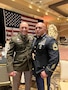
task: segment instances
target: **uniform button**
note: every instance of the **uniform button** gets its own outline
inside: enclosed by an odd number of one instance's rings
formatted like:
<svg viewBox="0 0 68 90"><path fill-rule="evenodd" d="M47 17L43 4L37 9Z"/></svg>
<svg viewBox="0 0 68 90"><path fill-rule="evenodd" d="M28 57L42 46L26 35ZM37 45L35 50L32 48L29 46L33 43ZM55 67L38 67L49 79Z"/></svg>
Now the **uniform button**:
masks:
<svg viewBox="0 0 68 90"><path fill-rule="evenodd" d="M33 51L36 52L36 50Z"/></svg>
<svg viewBox="0 0 68 90"><path fill-rule="evenodd" d="M31 69L34 70L34 68Z"/></svg>
<svg viewBox="0 0 68 90"><path fill-rule="evenodd" d="M43 66L43 70L45 67L46 66Z"/></svg>
<svg viewBox="0 0 68 90"><path fill-rule="evenodd" d="M33 47L36 48L36 46Z"/></svg>

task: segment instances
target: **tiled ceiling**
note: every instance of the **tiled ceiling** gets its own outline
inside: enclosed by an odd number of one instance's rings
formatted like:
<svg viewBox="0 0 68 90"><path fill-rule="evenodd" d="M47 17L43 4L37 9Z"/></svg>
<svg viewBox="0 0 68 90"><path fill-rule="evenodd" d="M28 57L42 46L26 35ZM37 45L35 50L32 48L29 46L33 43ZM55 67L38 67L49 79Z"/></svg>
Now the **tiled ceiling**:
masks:
<svg viewBox="0 0 68 90"><path fill-rule="evenodd" d="M50 17L52 14L53 18L55 15L57 19L55 19L55 22L60 22L58 23L64 22L68 22L68 0L24 0L32 4L35 4L40 10L40 8L44 10L45 14L44 16L46 20L46 17L50 18L47 16L47 12ZM53 17L53 15L54 15L54 16Z"/></svg>
<svg viewBox="0 0 68 90"><path fill-rule="evenodd" d="M51 22L56 22L61 23L62 22L66 22L66 19L68 23L68 0L14 0L16 1L8 0L0 0L0 7L7 9L13 10L17 12L24 13L30 15L34 17L39 17L40 18L41 17L45 19L49 19L46 21Z"/></svg>
<svg viewBox="0 0 68 90"><path fill-rule="evenodd" d="M45 12L48 12L54 15L59 16L59 15L62 16L64 16L59 13L50 8L49 9L49 5L52 5L59 2L64 1L62 0L24 0L32 4L35 4L38 8L42 8Z"/></svg>

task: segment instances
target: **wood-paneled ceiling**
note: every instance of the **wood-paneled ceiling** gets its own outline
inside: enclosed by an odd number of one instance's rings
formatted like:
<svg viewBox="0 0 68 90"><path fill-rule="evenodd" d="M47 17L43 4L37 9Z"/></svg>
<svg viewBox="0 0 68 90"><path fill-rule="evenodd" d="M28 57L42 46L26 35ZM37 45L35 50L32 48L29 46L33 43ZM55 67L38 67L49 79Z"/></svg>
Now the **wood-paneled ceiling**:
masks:
<svg viewBox="0 0 68 90"><path fill-rule="evenodd" d="M43 19L48 22L53 23L64 23L68 22L68 0L0 0L0 7L5 9L9 9L10 10L15 11L22 14L22 13L30 15L33 17L37 17Z"/></svg>

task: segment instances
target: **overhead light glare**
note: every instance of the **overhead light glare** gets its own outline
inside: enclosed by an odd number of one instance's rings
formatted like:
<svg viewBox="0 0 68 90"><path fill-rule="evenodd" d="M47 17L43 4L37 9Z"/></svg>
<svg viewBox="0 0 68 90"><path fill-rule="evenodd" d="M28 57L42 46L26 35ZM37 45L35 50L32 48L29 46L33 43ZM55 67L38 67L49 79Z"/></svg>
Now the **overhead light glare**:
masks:
<svg viewBox="0 0 68 90"><path fill-rule="evenodd" d="M40 12L40 9L37 9L38 12Z"/></svg>
<svg viewBox="0 0 68 90"><path fill-rule="evenodd" d="M42 0L38 1L41 3L42 3Z"/></svg>
<svg viewBox="0 0 68 90"><path fill-rule="evenodd" d="M14 1L16 0L12 0L10 1Z"/></svg>
<svg viewBox="0 0 68 90"><path fill-rule="evenodd" d="M45 12L45 15L48 15L48 12Z"/></svg>
<svg viewBox="0 0 68 90"><path fill-rule="evenodd" d="M68 21L68 18L65 20Z"/></svg>
<svg viewBox="0 0 68 90"><path fill-rule="evenodd" d="M30 6L28 7L32 9L32 5L28 5Z"/></svg>
<svg viewBox="0 0 68 90"><path fill-rule="evenodd" d="M31 3L32 4L33 4L32 0Z"/></svg>
<svg viewBox="0 0 68 90"><path fill-rule="evenodd" d="M38 7L41 8L41 6Z"/></svg>
<svg viewBox="0 0 68 90"><path fill-rule="evenodd" d="M57 19L58 20L60 20L59 16Z"/></svg>

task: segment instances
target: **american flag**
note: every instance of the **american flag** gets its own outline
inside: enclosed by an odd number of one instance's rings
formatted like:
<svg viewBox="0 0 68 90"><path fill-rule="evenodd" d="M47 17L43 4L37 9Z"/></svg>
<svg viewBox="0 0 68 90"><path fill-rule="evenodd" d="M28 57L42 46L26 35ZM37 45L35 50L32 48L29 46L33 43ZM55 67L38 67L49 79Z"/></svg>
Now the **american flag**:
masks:
<svg viewBox="0 0 68 90"><path fill-rule="evenodd" d="M22 14L22 15L18 13L12 11L6 10L4 10L4 18L5 24L6 36L6 40L11 38L12 35L16 35L19 31L19 26L22 21L26 21L29 25L29 33L28 31L29 35L34 34L35 26L38 21L39 20L32 17Z"/></svg>

